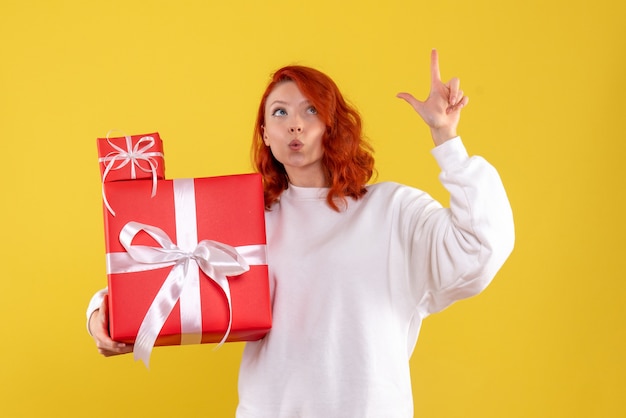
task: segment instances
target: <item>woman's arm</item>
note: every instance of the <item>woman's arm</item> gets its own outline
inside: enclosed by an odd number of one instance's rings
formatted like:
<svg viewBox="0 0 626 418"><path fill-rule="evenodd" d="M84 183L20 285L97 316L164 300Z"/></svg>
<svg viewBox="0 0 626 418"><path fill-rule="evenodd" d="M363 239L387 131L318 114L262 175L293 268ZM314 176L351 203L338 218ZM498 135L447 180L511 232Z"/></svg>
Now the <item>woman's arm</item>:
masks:
<svg viewBox="0 0 626 418"><path fill-rule="evenodd" d="M488 285L512 251L515 237L512 211L504 188L496 169L478 155L470 157L457 134L461 110L469 101L460 88L460 82L456 77L444 84L440 77L437 50L431 52L431 88L428 98L422 102L408 93L401 93L397 96L406 100L429 126L436 147L432 151L441 169L440 179L445 188L450 192L450 208L442 208L432 204L429 210L422 210L418 201L405 205L408 225L405 238L416 270L411 283L413 295L428 313L439 311L455 301L477 294Z"/></svg>

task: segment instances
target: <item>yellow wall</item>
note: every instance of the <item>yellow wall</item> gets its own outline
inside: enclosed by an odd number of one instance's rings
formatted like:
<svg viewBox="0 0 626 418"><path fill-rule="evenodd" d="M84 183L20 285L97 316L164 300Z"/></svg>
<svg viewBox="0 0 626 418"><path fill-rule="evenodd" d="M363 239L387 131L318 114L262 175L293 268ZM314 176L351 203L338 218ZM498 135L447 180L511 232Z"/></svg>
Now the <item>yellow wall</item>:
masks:
<svg viewBox="0 0 626 418"><path fill-rule="evenodd" d="M621 417L626 415L626 317L624 260L626 224L623 122L626 109L626 15L622 0L409 1L321 0L310 2L250 1L46 1L1 0L0 7L0 185L2 191L0 289L0 415L10 417L49 417L49 408L58 405L60 416L231 417L236 403L236 379L242 344L232 344L214 352L210 346L170 347L154 350L150 372L130 357L102 359L84 329L84 310L91 293L105 284L102 218L95 138L116 127L132 134L159 131L164 139L168 178L249 172L249 142L257 102L271 71L287 63L314 65L332 76L363 113L366 131L377 151L379 180L391 179L420 187L445 200L429 150L432 144L423 123L394 95L406 89L422 97L428 93L429 49L439 48L443 77L459 76L470 101L459 128L470 151L485 156L499 168L514 208L518 233L515 252L488 291L427 320L412 361L416 412L423 417Z"/></svg>

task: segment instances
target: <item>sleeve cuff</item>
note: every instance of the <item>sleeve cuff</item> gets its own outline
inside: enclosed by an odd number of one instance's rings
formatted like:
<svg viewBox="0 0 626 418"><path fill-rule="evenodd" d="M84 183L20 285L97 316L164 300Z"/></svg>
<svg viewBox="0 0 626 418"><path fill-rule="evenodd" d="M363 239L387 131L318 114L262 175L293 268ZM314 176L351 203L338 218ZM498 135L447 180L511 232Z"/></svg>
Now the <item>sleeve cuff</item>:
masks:
<svg viewBox="0 0 626 418"><path fill-rule="evenodd" d="M460 165L469 158L469 156L459 135L437 146L431 150L431 154L433 155L442 171L447 171L452 169L455 167Z"/></svg>
<svg viewBox="0 0 626 418"><path fill-rule="evenodd" d="M102 289L95 294L94 294L89 303L86 313L86 318L87 322L86 325L89 335L92 335L89 326L89 321L92 314L99 308L102 303L104 296L108 294L108 288L104 288L106 289Z"/></svg>

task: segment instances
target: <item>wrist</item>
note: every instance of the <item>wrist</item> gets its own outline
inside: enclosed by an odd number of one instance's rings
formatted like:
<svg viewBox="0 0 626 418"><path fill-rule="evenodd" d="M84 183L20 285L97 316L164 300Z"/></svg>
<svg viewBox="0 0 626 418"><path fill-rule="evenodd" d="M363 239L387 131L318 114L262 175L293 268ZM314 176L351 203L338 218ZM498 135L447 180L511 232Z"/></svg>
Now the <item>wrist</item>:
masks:
<svg viewBox="0 0 626 418"><path fill-rule="evenodd" d="M431 128L431 135L434 142L436 146L443 144L445 142L458 136L455 128Z"/></svg>

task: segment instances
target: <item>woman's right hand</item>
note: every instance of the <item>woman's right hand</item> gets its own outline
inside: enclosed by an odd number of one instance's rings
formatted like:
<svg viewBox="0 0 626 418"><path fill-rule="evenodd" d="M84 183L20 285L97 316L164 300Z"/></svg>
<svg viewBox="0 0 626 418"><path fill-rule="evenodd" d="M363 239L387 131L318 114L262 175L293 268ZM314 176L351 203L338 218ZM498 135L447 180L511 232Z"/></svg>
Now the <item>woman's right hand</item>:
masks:
<svg viewBox="0 0 626 418"><path fill-rule="evenodd" d="M133 351L133 345L114 341L110 338L108 318L108 295L105 295L100 308L94 311L90 317L88 326L91 334L95 341L99 353L107 357L116 355L129 353Z"/></svg>

